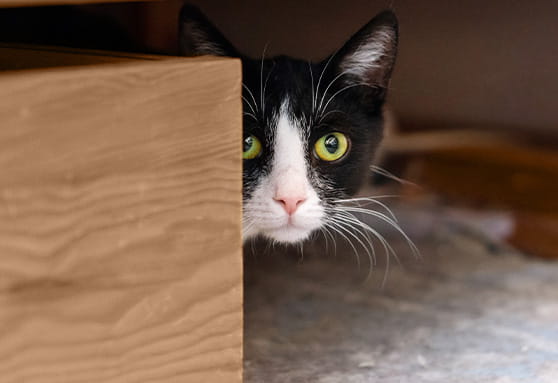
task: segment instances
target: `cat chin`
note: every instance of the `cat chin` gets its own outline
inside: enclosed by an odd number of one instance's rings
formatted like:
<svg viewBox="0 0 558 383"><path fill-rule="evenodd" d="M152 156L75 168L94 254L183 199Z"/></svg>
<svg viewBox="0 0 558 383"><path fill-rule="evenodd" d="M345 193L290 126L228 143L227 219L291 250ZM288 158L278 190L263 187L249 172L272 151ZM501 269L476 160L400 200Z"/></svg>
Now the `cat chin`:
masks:
<svg viewBox="0 0 558 383"><path fill-rule="evenodd" d="M262 234L268 238L277 242L288 244L292 244L301 242L305 240L309 237L312 232L312 230L298 228L291 226L281 228L267 231Z"/></svg>

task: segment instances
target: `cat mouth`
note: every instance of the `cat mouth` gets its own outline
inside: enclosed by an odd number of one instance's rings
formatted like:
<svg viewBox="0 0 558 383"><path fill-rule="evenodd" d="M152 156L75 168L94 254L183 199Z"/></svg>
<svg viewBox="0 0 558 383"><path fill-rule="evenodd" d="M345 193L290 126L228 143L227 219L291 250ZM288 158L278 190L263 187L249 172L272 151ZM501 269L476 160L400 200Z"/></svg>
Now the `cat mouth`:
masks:
<svg viewBox="0 0 558 383"><path fill-rule="evenodd" d="M312 233L313 229L304 228L296 225L289 220L287 223L279 227L272 229L267 229L264 235L276 241L286 243L294 243L302 241L308 238L311 233Z"/></svg>

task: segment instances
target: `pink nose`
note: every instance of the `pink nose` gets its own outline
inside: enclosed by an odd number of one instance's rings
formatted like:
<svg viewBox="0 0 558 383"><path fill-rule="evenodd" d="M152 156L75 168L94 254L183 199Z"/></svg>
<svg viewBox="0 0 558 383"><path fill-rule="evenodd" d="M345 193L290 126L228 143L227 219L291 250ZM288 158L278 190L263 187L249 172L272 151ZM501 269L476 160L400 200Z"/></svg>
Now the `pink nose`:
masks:
<svg viewBox="0 0 558 383"><path fill-rule="evenodd" d="M298 196L283 196L279 195L274 197L274 200L281 204L285 211L290 215L294 214L294 213L297 209L306 199L306 197Z"/></svg>

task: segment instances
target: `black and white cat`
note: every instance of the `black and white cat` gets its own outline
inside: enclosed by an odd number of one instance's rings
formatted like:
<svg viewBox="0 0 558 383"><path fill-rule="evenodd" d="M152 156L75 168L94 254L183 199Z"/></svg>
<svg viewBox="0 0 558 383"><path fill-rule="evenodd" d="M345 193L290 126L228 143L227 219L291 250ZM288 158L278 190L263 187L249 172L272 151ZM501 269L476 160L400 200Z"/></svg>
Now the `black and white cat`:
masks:
<svg viewBox="0 0 558 383"><path fill-rule="evenodd" d="M330 229L342 235L348 235L346 226L355 226L357 219L350 210L342 207L347 198L355 193L368 174L372 158L382 138L383 125L382 110L397 51L398 33L397 19L391 11L383 11L363 27L341 48L323 61L314 63L283 56L266 59L251 59L239 53L196 7L184 6L179 17L181 53L188 56L207 55L241 57L243 65L244 130L243 153L243 232L244 240L260 235L281 243L296 243L307 239L313 232Z"/></svg>

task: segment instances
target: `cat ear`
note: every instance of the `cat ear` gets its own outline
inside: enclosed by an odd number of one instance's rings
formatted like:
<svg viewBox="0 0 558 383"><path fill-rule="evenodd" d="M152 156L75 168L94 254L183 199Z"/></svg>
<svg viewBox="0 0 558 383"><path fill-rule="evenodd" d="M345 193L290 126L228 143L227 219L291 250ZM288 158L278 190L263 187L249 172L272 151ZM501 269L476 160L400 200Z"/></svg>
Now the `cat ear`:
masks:
<svg viewBox="0 0 558 383"><path fill-rule="evenodd" d="M205 16L197 7L190 5L184 5L181 10L179 20L179 42L180 54L186 56L197 56L206 55L221 56L238 57L239 55L234 47L210 21Z"/></svg>
<svg viewBox="0 0 558 383"><path fill-rule="evenodd" d="M343 79L349 83L363 83L370 86L382 88L387 88L396 58L398 39L398 22L394 12L387 10L379 14L357 32L350 39L337 54L338 58L337 66L339 73L344 73Z"/></svg>

